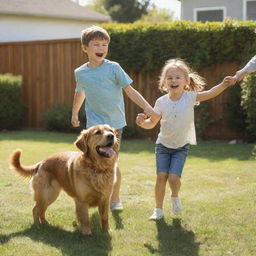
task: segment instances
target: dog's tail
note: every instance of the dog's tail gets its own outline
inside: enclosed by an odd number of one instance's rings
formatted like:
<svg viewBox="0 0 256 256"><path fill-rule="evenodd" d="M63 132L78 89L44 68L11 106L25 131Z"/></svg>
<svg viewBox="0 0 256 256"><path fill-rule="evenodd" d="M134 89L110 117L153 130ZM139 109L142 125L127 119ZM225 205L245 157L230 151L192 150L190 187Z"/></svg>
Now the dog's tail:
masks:
<svg viewBox="0 0 256 256"><path fill-rule="evenodd" d="M16 149L10 156L9 162L11 170L12 169L13 169L19 173L19 175L20 175L26 178L28 177L32 177L37 171L40 164L40 162L34 165L28 166L23 165L20 163L20 159L21 151L20 149Z"/></svg>

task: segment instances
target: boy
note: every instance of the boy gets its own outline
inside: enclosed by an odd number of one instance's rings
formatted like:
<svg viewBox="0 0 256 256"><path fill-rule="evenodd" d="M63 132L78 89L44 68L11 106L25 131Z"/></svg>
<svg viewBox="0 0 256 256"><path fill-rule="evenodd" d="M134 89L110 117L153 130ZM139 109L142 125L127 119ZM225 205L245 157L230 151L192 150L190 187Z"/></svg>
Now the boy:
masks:
<svg viewBox="0 0 256 256"><path fill-rule="evenodd" d="M98 124L108 124L116 129L118 133L119 139L121 139L122 129L126 125L124 105L122 88L129 98L144 110L144 111L149 117L154 113L152 108L146 100L131 86L132 80L124 71L118 63L110 61L105 58L108 52L108 46L110 41L110 37L106 30L97 26L92 26L82 31L81 39L82 49L88 56L88 62L79 67L75 70L76 86L73 104L71 124L75 127L79 126L78 113L86 97L85 106L87 124L87 128ZM122 210L124 205L120 202L119 193L121 181L121 176L119 168L117 168L117 179L115 183L111 200L111 210Z"/></svg>

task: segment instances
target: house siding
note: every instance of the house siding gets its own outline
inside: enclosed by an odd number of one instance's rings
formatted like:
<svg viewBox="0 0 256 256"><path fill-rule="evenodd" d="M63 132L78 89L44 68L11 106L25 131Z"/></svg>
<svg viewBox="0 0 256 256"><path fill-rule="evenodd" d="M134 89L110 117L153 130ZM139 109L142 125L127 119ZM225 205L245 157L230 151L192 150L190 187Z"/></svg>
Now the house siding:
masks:
<svg viewBox="0 0 256 256"><path fill-rule="evenodd" d="M0 42L26 41L37 40L63 39L68 38L79 38L82 30L89 26L93 24L91 21L72 20L60 19L48 18L32 17L13 15L0 15L1 19L0 34Z"/></svg>
<svg viewBox="0 0 256 256"><path fill-rule="evenodd" d="M194 21L194 9L197 8L201 8L222 7L226 8L226 17L230 17L236 19L243 20L243 0L203 0L205 1L199 0L181 0L181 19L186 20L190 20Z"/></svg>

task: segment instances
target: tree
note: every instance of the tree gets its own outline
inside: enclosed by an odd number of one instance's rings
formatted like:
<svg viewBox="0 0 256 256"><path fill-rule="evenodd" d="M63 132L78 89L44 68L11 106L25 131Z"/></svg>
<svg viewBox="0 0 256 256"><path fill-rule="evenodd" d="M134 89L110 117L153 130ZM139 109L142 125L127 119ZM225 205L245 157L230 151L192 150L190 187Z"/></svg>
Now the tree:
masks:
<svg viewBox="0 0 256 256"><path fill-rule="evenodd" d="M141 21L149 22L153 23L169 21L173 21L174 19L174 12L168 11L168 9L161 9L154 7L146 14L142 16Z"/></svg>
<svg viewBox="0 0 256 256"><path fill-rule="evenodd" d="M90 0L88 4L87 3L86 7L96 11L103 14L108 15L109 15L105 8L104 9L105 0Z"/></svg>
<svg viewBox="0 0 256 256"><path fill-rule="evenodd" d="M148 8L150 5L151 0L103 0L105 9L106 9L108 13L114 21L125 23L133 22L140 19L141 18L143 14L147 14L148 10Z"/></svg>

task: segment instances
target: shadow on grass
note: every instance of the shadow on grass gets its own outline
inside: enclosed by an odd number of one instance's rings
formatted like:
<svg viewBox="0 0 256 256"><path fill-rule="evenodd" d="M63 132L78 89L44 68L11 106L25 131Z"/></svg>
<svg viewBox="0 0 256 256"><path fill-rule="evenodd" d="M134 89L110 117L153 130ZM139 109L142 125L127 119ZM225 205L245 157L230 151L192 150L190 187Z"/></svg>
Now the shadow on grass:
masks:
<svg viewBox="0 0 256 256"><path fill-rule="evenodd" d="M64 230L50 225L34 225L24 230L14 233L7 235L0 235L0 244L4 244L9 242L12 238L21 237L28 237L34 241L43 243L52 247L59 249L62 253L62 255L74 256L85 256L90 255L105 256L109 255L112 249L111 238L108 232L103 232L99 223L100 223L99 217L97 213L94 213L91 218L91 224L93 235L89 236L83 236L77 229L73 232Z"/></svg>
<svg viewBox="0 0 256 256"><path fill-rule="evenodd" d="M112 215L115 221L115 226L116 226L115 228L119 230L120 229L124 229L124 227L122 219L120 216L121 211L112 211Z"/></svg>
<svg viewBox="0 0 256 256"><path fill-rule="evenodd" d="M181 224L180 219L174 218L171 226L167 224L164 219L156 221L157 231L157 238L159 241L159 247L155 248L149 243L143 245L148 249L151 254L155 254L156 253L160 255L167 256L199 256L199 245L201 244L195 241L195 234L191 231L186 230Z"/></svg>

